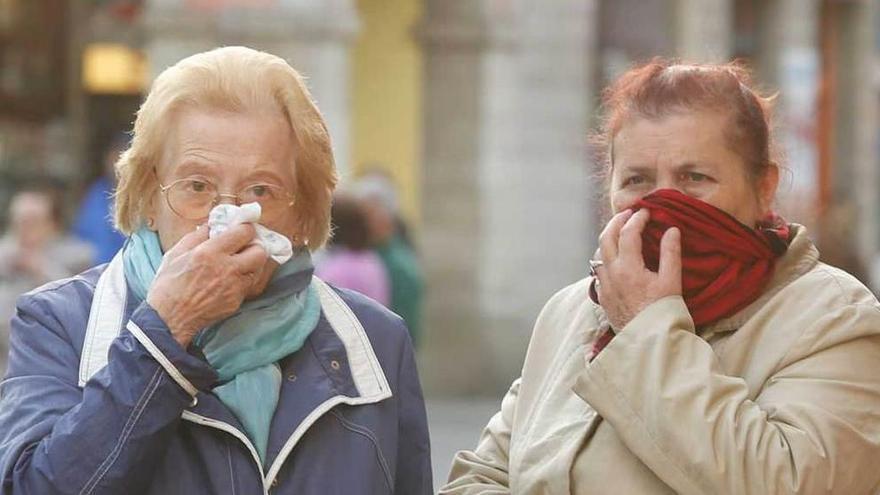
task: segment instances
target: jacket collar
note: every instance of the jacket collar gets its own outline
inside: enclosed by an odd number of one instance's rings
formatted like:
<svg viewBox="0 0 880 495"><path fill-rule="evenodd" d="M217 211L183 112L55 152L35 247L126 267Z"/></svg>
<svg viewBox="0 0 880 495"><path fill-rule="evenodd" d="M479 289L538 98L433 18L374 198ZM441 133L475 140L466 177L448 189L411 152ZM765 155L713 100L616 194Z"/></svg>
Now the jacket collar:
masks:
<svg viewBox="0 0 880 495"><path fill-rule="evenodd" d="M699 329L698 332L705 340L716 334L729 332L737 329L750 319L775 295L795 280L802 276L816 266L819 260L819 252L811 240L805 227L797 224L791 224L792 239L786 252L777 262L773 275L770 281L759 298L735 314Z"/></svg>

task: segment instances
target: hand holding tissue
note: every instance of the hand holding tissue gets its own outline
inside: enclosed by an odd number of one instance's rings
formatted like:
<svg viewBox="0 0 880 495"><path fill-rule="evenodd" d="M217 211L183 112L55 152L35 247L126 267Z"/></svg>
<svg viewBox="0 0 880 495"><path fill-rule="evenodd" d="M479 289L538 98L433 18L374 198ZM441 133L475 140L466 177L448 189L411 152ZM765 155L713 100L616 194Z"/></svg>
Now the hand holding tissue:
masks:
<svg viewBox="0 0 880 495"><path fill-rule="evenodd" d="M212 209L208 218L209 238L214 238L233 226L244 223L253 223L256 230L255 242L263 247L274 261L280 265L288 261L293 255L292 244L287 237L264 226L257 223L261 216L261 208L259 203L254 202L238 206L231 204L220 204Z"/></svg>

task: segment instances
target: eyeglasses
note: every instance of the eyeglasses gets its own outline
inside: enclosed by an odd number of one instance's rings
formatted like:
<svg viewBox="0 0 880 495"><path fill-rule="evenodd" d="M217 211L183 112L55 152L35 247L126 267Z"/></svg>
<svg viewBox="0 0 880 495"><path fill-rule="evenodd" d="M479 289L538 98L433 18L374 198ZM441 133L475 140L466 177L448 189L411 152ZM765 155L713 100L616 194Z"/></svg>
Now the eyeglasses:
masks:
<svg viewBox="0 0 880 495"><path fill-rule="evenodd" d="M261 216L260 223L272 223L284 215L285 211L294 204L294 195L281 186L263 183L252 184L234 194L226 194L220 193L216 185L204 179L191 177L176 180L167 185L159 184L161 192L164 196L169 208L180 217L190 220L203 220L207 218L212 208L219 204L223 198L230 198L236 206L254 202L259 203L261 207Z"/></svg>

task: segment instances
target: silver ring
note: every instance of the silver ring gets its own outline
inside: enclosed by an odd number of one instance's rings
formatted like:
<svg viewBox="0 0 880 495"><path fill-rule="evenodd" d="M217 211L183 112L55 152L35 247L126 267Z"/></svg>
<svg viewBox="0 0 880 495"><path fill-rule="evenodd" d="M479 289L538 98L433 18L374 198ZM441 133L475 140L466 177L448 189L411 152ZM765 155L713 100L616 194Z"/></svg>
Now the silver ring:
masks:
<svg viewBox="0 0 880 495"><path fill-rule="evenodd" d="M590 275L595 277L596 275L596 270L604 265L604 263L602 260L598 260L590 259L588 263L589 263L590 269Z"/></svg>

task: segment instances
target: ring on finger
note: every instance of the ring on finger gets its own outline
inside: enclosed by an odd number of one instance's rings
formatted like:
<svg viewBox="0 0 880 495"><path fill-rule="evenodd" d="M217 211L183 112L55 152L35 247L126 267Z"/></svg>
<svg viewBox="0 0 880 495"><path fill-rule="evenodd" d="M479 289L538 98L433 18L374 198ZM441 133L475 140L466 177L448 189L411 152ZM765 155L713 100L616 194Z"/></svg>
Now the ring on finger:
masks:
<svg viewBox="0 0 880 495"><path fill-rule="evenodd" d="M597 274L596 270L604 265L604 263L602 260L598 260L590 259L589 261L590 271L590 275L595 277Z"/></svg>

